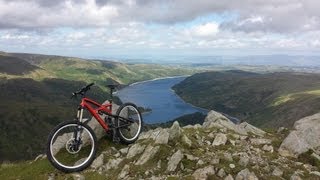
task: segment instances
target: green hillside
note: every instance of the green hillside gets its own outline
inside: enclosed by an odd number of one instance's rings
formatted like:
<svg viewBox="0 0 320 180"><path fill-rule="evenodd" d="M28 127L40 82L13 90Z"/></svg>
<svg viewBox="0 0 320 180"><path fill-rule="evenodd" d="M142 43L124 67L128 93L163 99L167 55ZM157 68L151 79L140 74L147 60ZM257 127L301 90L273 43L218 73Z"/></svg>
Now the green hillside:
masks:
<svg viewBox="0 0 320 180"><path fill-rule="evenodd" d="M97 84L89 96L101 102L105 101L108 97L108 93L105 84L112 82L120 83L125 85L134 82L161 77L190 74L194 72L193 70L169 66L134 64L125 64L116 62L96 60L91 60L69 57L31 54L8 53L1 52L0 55L0 117L0 161L28 159L34 158L37 155L44 152L44 145L48 134L51 129L61 121L73 120L78 101L72 100L70 98L71 93L77 90L87 83L94 82Z"/></svg>
<svg viewBox="0 0 320 180"><path fill-rule="evenodd" d="M209 72L196 74L184 80L173 88L177 94L187 101L197 106L209 109L214 109L236 117L261 127L278 127L282 126L291 127L295 121L301 118L315 113L320 111L320 74L296 73L284 72L286 73L272 73L262 74L240 71L224 71L220 72Z"/></svg>
<svg viewBox="0 0 320 180"><path fill-rule="evenodd" d="M0 120L0 162L4 160L10 160L29 159L43 152L47 136L50 130L57 124L63 121L72 120L75 116L78 101L70 99L72 92L86 84L82 82L71 81L58 79L46 79L40 82L29 79L6 79L2 78L0 82ZM107 99L108 95L99 88L94 87L90 93L89 96L95 99L102 100Z"/></svg>
<svg viewBox="0 0 320 180"><path fill-rule="evenodd" d="M30 54L16 53L12 53L8 55L10 56L17 57L26 61L33 65L38 66L44 70L49 74L44 74L42 77L52 76L57 78L89 82L95 82L103 87L107 79L116 81L122 84L127 84L139 81L147 80L162 77L193 74L197 71L190 68L183 68L172 66L166 66L150 64L126 64L117 62L98 60L91 60L72 57L55 56L47 55Z"/></svg>

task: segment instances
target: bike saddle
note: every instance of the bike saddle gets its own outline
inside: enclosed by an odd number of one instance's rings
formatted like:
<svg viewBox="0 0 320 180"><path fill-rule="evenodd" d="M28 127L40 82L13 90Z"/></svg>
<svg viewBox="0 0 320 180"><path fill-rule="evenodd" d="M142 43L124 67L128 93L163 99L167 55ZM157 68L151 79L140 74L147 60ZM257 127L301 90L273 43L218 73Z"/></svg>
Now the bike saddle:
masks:
<svg viewBox="0 0 320 180"><path fill-rule="evenodd" d="M120 85L114 84L109 84L105 86L109 87L107 88L114 89Z"/></svg>

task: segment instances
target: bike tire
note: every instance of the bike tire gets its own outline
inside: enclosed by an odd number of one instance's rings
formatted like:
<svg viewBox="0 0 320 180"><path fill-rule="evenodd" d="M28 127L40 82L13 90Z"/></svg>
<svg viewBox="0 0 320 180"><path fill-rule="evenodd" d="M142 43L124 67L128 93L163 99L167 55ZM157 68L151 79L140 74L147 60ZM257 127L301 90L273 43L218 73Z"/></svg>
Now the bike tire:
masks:
<svg viewBox="0 0 320 180"><path fill-rule="evenodd" d="M76 172L81 171L85 169L89 166L90 166L93 161L95 158L97 150L97 139L95 134L93 130L87 125L83 123L81 123L77 121L66 121L68 122L63 122L57 125L50 133L48 137L47 144L47 149L46 151L47 157L50 163L57 169L66 173ZM91 136L93 140L93 150L92 150L89 158L87 158L86 162L80 166L70 167L65 167L55 160L54 156L52 153L51 146L52 140L57 132L64 127L69 126L67 125L71 125L82 126L84 129L88 130L87 131Z"/></svg>
<svg viewBox="0 0 320 180"><path fill-rule="evenodd" d="M136 132L134 133L133 137L127 137L124 132L129 127L123 128L119 128L122 124L121 125L121 120L117 119L116 118L116 122L115 122L117 126L116 131L120 141L126 144L130 144L136 141L138 138L142 130L143 121L142 116L136 105L132 103L124 103L126 104L122 104L118 109L116 113L121 118L123 115L122 111L123 112L126 108L130 108L137 114L135 114L138 118L133 120L137 121L137 126L135 122L134 127L134 128L138 128ZM129 128L131 127L132 126L131 124Z"/></svg>

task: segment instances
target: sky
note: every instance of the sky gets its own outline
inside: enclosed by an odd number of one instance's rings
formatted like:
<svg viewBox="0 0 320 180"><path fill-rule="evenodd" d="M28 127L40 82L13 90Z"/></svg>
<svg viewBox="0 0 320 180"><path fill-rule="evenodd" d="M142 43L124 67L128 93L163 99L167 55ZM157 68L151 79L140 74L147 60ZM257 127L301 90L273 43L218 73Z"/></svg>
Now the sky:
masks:
<svg viewBox="0 0 320 180"><path fill-rule="evenodd" d="M84 57L98 57L147 58L175 56L246 55L272 54L319 55L320 45L320 0L203 0L53 0L0 0L0 51L51 54Z"/></svg>

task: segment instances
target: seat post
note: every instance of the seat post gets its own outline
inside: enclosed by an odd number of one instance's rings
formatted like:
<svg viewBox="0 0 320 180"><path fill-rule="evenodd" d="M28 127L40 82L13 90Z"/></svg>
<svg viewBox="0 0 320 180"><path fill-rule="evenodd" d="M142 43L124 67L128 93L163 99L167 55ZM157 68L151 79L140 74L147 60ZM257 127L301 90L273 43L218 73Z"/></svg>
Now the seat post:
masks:
<svg viewBox="0 0 320 180"><path fill-rule="evenodd" d="M113 103L113 89L114 88L110 87L110 97L111 95L110 103Z"/></svg>

